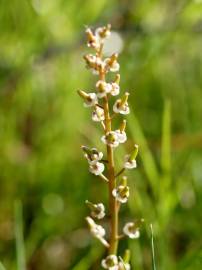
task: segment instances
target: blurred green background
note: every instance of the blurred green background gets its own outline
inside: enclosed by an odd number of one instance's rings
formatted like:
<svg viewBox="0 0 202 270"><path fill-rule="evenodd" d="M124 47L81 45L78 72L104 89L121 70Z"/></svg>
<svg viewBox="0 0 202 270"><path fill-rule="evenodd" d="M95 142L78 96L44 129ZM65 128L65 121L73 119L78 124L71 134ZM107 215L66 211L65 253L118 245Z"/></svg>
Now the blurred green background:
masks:
<svg viewBox="0 0 202 270"><path fill-rule="evenodd" d="M88 51L85 44L84 30L86 25L95 27L111 23L115 34L110 47L120 50L121 78L121 89L130 91L130 105L132 112L128 118L129 142L117 152L117 165L121 163L123 151L129 151L134 141L140 145L140 154L138 158L138 169L129 173L129 183L132 195L128 206L124 206L121 212L121 225L127 220L144 217L145 221L139 240L124 241L120 246L120 254L128 245L132 252L132 269L143 270L151 269L151 256L149 223L153 224L154 230L157 270L202 270L202 125L202 0L196 0L139 0L135 1L123 0L93 0L80 1L76 0L0 0L0 197L0 260L8 270L20 269L17 265L15 244L20 228L20 209L17 205L16 220L14 213L14 206L16 199L20 199L23 206L23 219L27 269L32 270L71 269L75 270L100 269L100 258L104 256L104 251L99 243L91 238L87 230L84 217L89 213L84 204L86 198L94 202L103 201L107 203L106 189L103 184L90 174L80 149L81 144L103 148L100 142L101 129L90 121L90 112L83 107L80 99L76 93L77 89L93 90L95 79L86 68L81 56Z"/></svg>

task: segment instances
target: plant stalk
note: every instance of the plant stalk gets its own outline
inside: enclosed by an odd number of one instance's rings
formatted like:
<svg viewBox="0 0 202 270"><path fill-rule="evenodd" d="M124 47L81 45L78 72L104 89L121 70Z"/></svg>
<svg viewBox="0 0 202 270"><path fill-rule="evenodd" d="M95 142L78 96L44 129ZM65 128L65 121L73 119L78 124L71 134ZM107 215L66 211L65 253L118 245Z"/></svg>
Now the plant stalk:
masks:
<svg viewBox="0 0 202 270"><path fill-rule="evenodd" d="M107 150L108 172L108 177L109 183L108 181L109 200L110 222L110 232L109 249L108 253L111 254L117 255L118 244L119 240L118 235L118 214L119 208L116 199L112 194L113 189L116 188L116 181L114 163L114 151L112 146L108 145L107 146ZM103 104L105 119L104 123L105 125L105 135L112 130L111 127L111 123L112 119L110 116L109 107L108 96L105 96L103 100ZM106 81L105 80L105 72L100 72L100 80ZM99 52L100 58L102 55L102 46Z"/></svg>
<svg viewBox="0 0 202 270"><path fill-rule="evenodd" d="M109 254L113 254L116 255L118 246L118 238L117 240L118 232L118 209L116 199L112 194L113 189L116 188L115 172L114 165L114 151L112 147L113 146L107 145L107 150L108 170L108 177L109 181L108 185L109 189L109 199L110 219L110 225L111 231L109 244L110 244L109 250ZM105 132L106 133L111 131L111 119L109 114L109 110L108 99L107 96L104 100L105 121L105 123L106 127Z"/></svg>

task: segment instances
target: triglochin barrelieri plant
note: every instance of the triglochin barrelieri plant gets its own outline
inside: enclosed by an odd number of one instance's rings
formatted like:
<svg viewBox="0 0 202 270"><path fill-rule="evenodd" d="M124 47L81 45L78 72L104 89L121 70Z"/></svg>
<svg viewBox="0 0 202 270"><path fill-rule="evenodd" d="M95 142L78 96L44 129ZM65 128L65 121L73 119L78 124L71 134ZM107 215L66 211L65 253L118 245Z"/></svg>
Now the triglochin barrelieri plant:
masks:
<svg viewBox="0 0 202 270"><path fill-rule="evenodd" d="M130 194L130 190L127 181L127 177L123 174L127 171L137 167L136 159L138 152L138 145L135 144L131 152L123 158L123 166L121 170L116 172L115 167L114 154L116 147L126 142L127 138L126 131L126 120L122 119L118 128L112 130L112 121L116 115L120 114L124 116L130 113L128 102L129 93L125 92L122 96L114 101L112 108L110 108L109 100L120 94L120 76L119 72L120 66L117 60L119 55L115 53L104 59L103 52L104 41L111 35L111 25L106 25L108 26L97 28L94 33L90 28L86 28L87 42L87 46L95 50L95 54L88 54L84 56L86 66L93 74L98 76L98 80L95 84L96 92L87 92L79 89L78 93L84 101L84 106L92 108L92 120L100 123L104 133L100 140L106 145L106 156L94 147L82 146L83 153L88 162L90 172L99 177L108 185L109 195L109 206L107 212L109 216L109 239L106 239L106 233L104 228L97 223L105 217L105 205L101 202L94 203L86 200L86 203L90 210L90 214L86 218L91 234L96 238L106 247L108 255L101 260L101 265L104 269L117 270L127 270L131 269L130 262L130 251L126 250L122 257L117 254L119 241L127 237L134 239L139 238L140 234L140 226L143 219L129 222L124 225L121 234L119 231L119 212L121 204L127 203ZM109 72L116 73L112 82L108 82L106 77ZM106 174L104 174L105 168L106 164Z"/></svg>

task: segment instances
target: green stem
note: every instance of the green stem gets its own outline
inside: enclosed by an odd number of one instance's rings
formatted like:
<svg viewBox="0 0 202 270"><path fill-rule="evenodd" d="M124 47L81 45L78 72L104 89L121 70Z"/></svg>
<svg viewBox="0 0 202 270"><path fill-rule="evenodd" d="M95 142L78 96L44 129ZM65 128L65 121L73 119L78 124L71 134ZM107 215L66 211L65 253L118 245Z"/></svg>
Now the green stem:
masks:
<svg viewBox="0 0 202 270"><path fill-rule="evenodd" d="M110 223L110 232L109 249L108 253L116 255L117 253L119 239L118 238L118 217L119 207L117 203L116 199L112 194L113 189L116 188L116 181L114 163L114 153L113 149L114 148L109 145L107 145L108 176L108 180L109 180L108 184L109 196L109 201ZM105 126L104 132L105 130L105 135L109 132L111 131L111 122L112 120L110 116L109 107L108 96L105 96L103 100L103 105L105 118L104 122ZM100 79L101 80L105 81L105 72L101 71L99 75ZM99 56L102 57L102 51L103 47L102 45L98 53Z"/></svg>
<svg viewBox="0 0 202 270"><path fill-rule="evenodd" d="M109 191L109 200L110 220L110 229L111 229L109 245L110 244L109 250L109 254L115 254L116 256L118 245L118 209L116 199L112 194L113 189L116 187L115 173L114 164L114 152L112 146L108 145L107 146L107 151L108 169L108 173L109 185L108 183ZM109 112L109 107L107 95L104 99L105 122L106 129L105 130L105 134L111 131L111 120Z"/></svg>

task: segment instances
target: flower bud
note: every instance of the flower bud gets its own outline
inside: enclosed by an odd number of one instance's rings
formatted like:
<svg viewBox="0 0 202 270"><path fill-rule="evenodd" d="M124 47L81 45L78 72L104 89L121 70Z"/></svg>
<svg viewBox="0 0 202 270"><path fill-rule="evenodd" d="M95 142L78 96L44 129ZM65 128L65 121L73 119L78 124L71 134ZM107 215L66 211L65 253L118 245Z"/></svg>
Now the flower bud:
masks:
<svg viewBox="0 0 202 270"><path fill-rule="evenodd" d="M121 180L120 185L125 186L127 186L127 176L122 176Z"/></svg>
<svg viewBox="0 0 202 270"><path fill-rule="evenodd" d="M124 253L123 258L124 263L129 263L131 255L131 253L129 249L126 249Z"/></svg>
<svg viewBox="0 0 202 270"><path fill-rule="evenodd" d="M116 76L114 82L114 83L119 84L120 82L120 74L116 74Z"/></svg>
<svg viewBox="0 0 202 270"><path fill-rule="evenodd" d="M122 98L120 103L120 107L124 107L127 103L129 95L129 94L127 91L124 96Z"/></svg>
<svg viewBox="0 0 202 270"><path fill-rule="evenodd" d="M134 146L134 149L130 155L129 160L130 161L132 161L136 159L138 152L138 146L136 143Z"/></svg>
<svg viewBox="0 0 202 270"><path fill-rule="evenodd" d="M124 119L121 124L119 129L121 133L125 131L126 125L126 120Z"/></svg>
<svg viewBox="0 0 202 270"><path fill-rule="evenodd" d="M88 28L86 29L87 41L87 46L90 47L97 49L100 47L100 44L98 39L97 36L95 36L92 32L90 28Z"/></svg>

